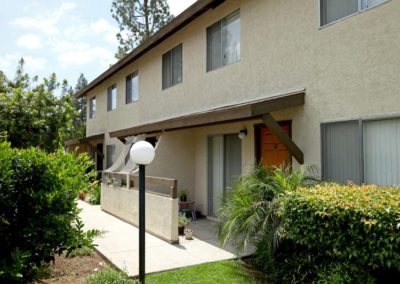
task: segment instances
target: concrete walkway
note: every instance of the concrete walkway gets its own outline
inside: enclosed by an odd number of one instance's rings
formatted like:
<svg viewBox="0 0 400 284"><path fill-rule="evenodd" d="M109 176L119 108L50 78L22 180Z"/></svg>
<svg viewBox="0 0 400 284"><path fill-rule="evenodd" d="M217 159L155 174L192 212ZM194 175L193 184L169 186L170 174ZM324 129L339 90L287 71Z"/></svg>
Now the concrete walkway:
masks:
<svg viewBox="0 0 400 284"><path fill-rule="evenodd" d="M216 223L206 220L192 221L191 227L194 232L194 240L186 240L180 236L180 244L176 245L172 245L150 234L146 233L146 273L158 272L168 270L209 262L231 259L235 258L231 248L224 250L219 247L216 233L217 229ZM79 201L78 204L79 208L83 209L80 215L85 225L84 229L95 229L104 230L105 232L102 236L95 239L95 243L99 252L117 267L127 272L129 276L138 276L138 228L131 225L101 210L100 206L95 206ZM199 237L197 239L196 230Z"/></svg>

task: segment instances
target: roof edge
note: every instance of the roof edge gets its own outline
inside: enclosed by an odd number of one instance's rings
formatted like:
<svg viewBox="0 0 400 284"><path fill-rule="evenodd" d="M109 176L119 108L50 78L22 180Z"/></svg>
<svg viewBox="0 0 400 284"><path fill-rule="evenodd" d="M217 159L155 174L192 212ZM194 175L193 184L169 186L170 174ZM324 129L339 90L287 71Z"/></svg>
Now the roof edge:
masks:
<svg viewBox="0 0 400 284"><path fill-rule="evenodd" d="M84 96L90 91L110 77L152 49L160 44L166 39L203 14L207 11L216 7L226 1L224 0L198 0L188 8L151 36L122 59L117 62L92 81L88 85L77 92L74 96L77 98Z"/></svg>

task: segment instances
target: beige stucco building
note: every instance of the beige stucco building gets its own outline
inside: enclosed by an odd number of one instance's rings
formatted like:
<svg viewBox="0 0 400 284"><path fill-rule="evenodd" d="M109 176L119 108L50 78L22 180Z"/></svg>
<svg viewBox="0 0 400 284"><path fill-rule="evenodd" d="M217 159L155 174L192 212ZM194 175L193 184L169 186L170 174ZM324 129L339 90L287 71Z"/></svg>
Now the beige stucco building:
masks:
<svg viewBox="0 0 400 284"><path fill-rule="evenodd" d="M232 185L231 179L252 169L256 162L274 164L291 161L296 168L300 162L315 166L319 175L326 179L340 181L352 180L359 183L395 184L400 182L400 1L366 0L338 1L316 0L200 0L193 5L123 59L107 70L76 95L88 98L87 138L104 135L104 139L96 149L104 149L103 170L110 166L122 150L125 137L144 134L158 143L155 161L147 168L148 175L178 179L178 190L187 190L189 199L195 201L196 210L210 217L215 216L218 209L220 196ZM237 136L242 129L242 140Z"/></svg>

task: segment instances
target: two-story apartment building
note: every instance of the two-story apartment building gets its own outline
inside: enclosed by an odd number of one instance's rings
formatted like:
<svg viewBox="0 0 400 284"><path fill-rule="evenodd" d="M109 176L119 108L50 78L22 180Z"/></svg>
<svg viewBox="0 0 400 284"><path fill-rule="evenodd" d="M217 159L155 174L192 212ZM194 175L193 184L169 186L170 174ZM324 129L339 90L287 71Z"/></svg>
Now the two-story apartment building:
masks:
<svg viewBox="0 0 400 284"><path fill-rule="evenodd" d="M93 138L98 160L104 152L103 169L110 167L123 148L123 142L126 137L142 134L158 142L155 161L147 168L148 175L176 178L180 189L187 189L190 200L195 200L197 209L207 216L215 216L225 189L231 186L232 178L250 170L258 160L269 166L291 161L294 167L301 163L315 165L322 178L342 182L349 180L359 183L372 183L391 185L400 183L400 0L199 0L119 62L112 66L76 95L87 97L88 105L87 133L86 142Z"/></svg>

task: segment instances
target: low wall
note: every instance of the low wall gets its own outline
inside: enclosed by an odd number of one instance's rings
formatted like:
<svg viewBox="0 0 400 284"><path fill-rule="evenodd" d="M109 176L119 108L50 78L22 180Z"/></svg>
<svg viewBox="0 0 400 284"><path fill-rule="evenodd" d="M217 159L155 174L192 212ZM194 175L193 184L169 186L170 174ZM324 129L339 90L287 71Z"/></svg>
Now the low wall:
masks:
<svg viewBox="0 0 400 284"><path fill-rule="evenodd" d="M162 239L171 243L179 243L178 230L178 199L151 192L146 192L145 197L145 214L146 232L150 233ZM109 185L106 183L102 183L101 188L101 209L123 220L136 226L138 226L138 189L122 187L114 185Z"/></svg>

